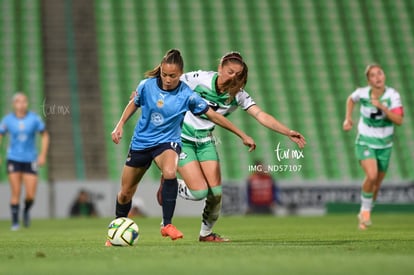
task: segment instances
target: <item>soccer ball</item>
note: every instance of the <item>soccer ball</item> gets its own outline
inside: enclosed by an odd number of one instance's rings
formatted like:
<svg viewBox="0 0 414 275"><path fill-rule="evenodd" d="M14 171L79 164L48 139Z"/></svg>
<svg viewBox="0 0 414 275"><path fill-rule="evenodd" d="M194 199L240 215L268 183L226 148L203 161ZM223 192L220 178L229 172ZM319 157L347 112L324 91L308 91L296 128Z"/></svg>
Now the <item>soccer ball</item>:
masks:
<svg viewBox="0 0 414 275"><path fill-rule="evenodd" d="M119 246L130 246L134 245L137 241L139 236L139 228L137 224L132 220L128 218L122 217L114 220L109 223L108 230L107 239L110 241L112 245Z"/></svg>

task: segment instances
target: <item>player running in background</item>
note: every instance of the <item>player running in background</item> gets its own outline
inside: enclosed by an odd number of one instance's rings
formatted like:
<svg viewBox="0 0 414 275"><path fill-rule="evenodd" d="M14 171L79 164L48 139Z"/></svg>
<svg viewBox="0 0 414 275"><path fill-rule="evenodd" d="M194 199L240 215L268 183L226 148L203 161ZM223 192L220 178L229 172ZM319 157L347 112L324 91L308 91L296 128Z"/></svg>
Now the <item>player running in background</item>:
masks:
<svg viewBox="0 0 414 275"><path fill-rule="evenodd" d="M360 102L360 117L358 127L358 133L356 139L356 155L365 174L365 178L363 182L361 194L361 207L358 216L360 229L365 230L371 223L370 215L374 201L375 201L382 182L386 174L390 159L393 142L394 124L401 125L403 121L403 107L401 102L399 93L393 88L385 86L385 74L381 66L375 64L367 66L365 73L369 86L357 89L347 98L345 119L343 125L343 129L347 131L351 130L353 125L352 118L352 113L355 103Z"/></svg>
<svg viewBox="0 0 414 275"><path fill-rule="evenodd" d="M179 180L179 195L185 199L194 200L201 200L206 198L205 205L202 215L202 220L199 241L216 242L228 241L212 231L214 225L219 218L222 202L222 191L219 159L212 134L215 123L204 116L195 116L188 111L185 117L181 136L183 145L182 152L180 156L178 171L185 182ZM243 89L247 82L248 74L248 68L240 54L236 52L230 52L223 56L218 67L218 72L206 71L196 71L187 73L181 76L181 80L197 93L218 113L227 115L240 107L264 126L274 131L287 136L301 148L306 144L305 139L301 134L288 128L269 114L261 110L247 92Z"/></svg>
<svg viewBox="0 0 414 275"><path fill-rule="evenodd" d="M213 111L201 97L195 93L184 83L179 79L183 72L184 63L181 54L178 50L172 49L167 52L160 64L146 74L147 79L140 82L137 88L135 97L127 105L118 123L112 133L112 139L117 145L122 138L123 126L140 106L142 110L141 116L136 126L132 139L128 156L122 172L121 187L116 199L116 217L127 217L131 207L132 198L142 177L150 166L153 160L160 169L164 177L162 195L162 204L163 218L161 230L162 236L169 237L174 240L184 237L182 233L171 224L176 202L178 185L176 176L178 160L178 156L181 151L181 127L185 115L188 110L194 115L204 115L219 125L238 135L251 150L255 149L254 141L221 115ZM108 241L106 245L111 245Z"/></svg>
<svg viewBox="0 0 414 275"><path fill-rule="evenodd" d="M12 221L11 231L19 230L19 216L21 188L23 182L25 190L25 202L23 214L23 223L25 227L30 227L30 210L34 202L37 186L38 178L37 173L38 167L46 163L47 154L49 145L49 136L46 130L44 123L38 115L28 110L28 101L27 96L19 92L14 95L12 100L13 112L5 116L0 123L0 143L4 135L9 134L9 144L7 152L7 171L11 189L11 198L10 202ZM36 135L39 132L41 136L41 150L38 156L36 146Z"/></svg>

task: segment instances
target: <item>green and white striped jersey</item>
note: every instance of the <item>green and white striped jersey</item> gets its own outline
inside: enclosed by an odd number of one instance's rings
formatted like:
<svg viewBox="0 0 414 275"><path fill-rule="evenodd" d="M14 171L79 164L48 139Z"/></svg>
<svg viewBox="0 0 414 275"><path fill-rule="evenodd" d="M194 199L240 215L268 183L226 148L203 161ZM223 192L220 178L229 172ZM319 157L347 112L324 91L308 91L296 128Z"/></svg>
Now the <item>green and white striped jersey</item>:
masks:
<svg viewBox="0 0 414 275"><path fill-rule="evenodd" d="M356 138L356 144L365 145L369 147L378 149L391 147L393 143L394 126L392 121L389 120L383 112L371 104L371 87L365 87L356 89L351 95L352 102L360 102L360 117L358 127L358 134ZM385 91L379 100L384 105L390 110L403 107L402 105L399 93L394 89L390 87L385 87Z"/></svg>
<svg viewBox="0 0 414 275"><path fill-rule="evenodd" d="M228 93L218 93L216 89L216 80L218 76L217 72L209 71L202 71L200 70L186 73L182 75L180 79L205 100L213 110L225 116L236 110L240 106L244 111L256 104L247 92L243 90L237 93L234 99L230 99ZM214 128L215 124L209 120L205 115L197 116L193 115L191 112L187 112L184 119L181 137L191 141L206 142L211 140L211 132Z"/></svg>

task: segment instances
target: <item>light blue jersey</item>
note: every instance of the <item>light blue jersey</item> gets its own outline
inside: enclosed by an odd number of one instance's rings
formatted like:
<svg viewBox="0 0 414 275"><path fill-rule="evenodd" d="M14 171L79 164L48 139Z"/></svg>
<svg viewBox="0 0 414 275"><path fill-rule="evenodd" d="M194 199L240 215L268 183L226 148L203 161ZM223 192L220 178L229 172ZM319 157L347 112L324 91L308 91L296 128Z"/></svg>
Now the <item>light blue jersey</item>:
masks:
<svg viewBox="0 0 414 275"><path fill-rule="evenodd" d="M137 92L134 101L135 105L142 109L141 116L135 128L131 143L131 149L136 150L141 150L155 146L164 143L175 142L181 145L181 129L184 118L187 111L191 111L195 115L200 115L205 113L209 108L207 104L201 97L188 87L185 83L181 82L176 89L170 91L166 91L160 88L158 82L160 78L149 78L140 82L137 88Z"/></svg>
<svg viewBox="0 0 414 275"><path fill-rule="evenodd" d="M25 117L21 118L16 117L15 113L11 113L5 116L0 123L0 134L5 135L7 132L10 136L9 141L10 139L9 146L7 152L7 159L22 162L32 162L37 159L36 138L36 133L45 131L45 124L38 115L32 112L28 112Z"/></svg>

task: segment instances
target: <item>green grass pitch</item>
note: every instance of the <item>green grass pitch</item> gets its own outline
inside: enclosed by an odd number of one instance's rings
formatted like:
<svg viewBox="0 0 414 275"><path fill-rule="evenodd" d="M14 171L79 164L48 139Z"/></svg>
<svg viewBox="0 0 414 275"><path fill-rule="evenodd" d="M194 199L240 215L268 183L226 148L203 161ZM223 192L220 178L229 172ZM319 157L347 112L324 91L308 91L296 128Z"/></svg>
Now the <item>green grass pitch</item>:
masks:
<svg viewBox="0 0 414 275"><path fill-rule="evenodd" d="M108 218L49 220L34 220L30 229L23 229L11 233L9 221L0 221L0 274L158 274L255 274L365 274L413 274L414 266L414 214L373 214L374 225L367 231L357 231L356 215L330 215L322 217L222 217L215 228L217 232L232 239L232 243L201 243L197 241L200 222L200 218L175 218L174 223L184 234L184 239L175 241L161 237L159 230L160 218L134 218L140 228L140 237L137 245L133 247L104 247L107 226L112 219Z"/></svg>

